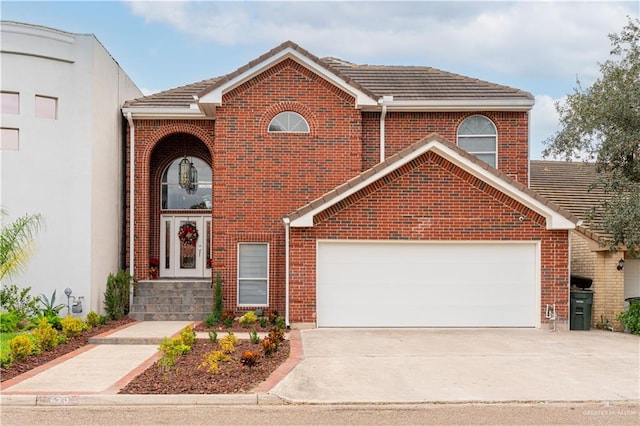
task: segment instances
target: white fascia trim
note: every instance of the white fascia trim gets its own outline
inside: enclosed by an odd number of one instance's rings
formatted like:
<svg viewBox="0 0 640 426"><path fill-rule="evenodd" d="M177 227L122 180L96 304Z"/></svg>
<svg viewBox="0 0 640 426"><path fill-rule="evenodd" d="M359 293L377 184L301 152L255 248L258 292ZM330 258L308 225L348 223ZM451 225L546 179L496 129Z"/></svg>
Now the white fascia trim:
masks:
<svg viewBox="0 0 640 426"><path fill-rule="evenodd" d="M196 104L191 104L189 108L157 108L153 107L139 108L122 108L123 115L127 116L130 112L134 119L157 118L210 118L203 114Z"/></svg>
<svg viewBox="0 0 640 426"><path fill-rule="evenodd" d="M416 158L431 150L461 168L543 216L546 220L546 229L551 230L562 230L575 229L576 224L526 193L521 191L475 163L461 156L456 152L436 141L432 141L393 164L375 174L313 210L291 221L290 227L313 227L313 220L315 215L334 205L386 175L401 167Z"/></svg>
<svg viewBox="0 0 640 426"><path fill-rule="evenodd" d="M216 106L222 105L222 95L278 63L289 58L301 64L314 72L346 92L354 96L356 100L356 108L378 105L377 100L369 96L363 92L349 84L344 80L305 56L296 50L289 47L257 64L248 70L216 88L199 99L199 104L212 104Z"/></svg>
<svg viewBox="0 0 640 426"><path fill-rule="evenodd" d="M535 103L535 100L523 99L487 100L477 99L479 100L398 100L387 103L389 111L476 111L480 110L489 111L528 111L532 109Z"/></svg>

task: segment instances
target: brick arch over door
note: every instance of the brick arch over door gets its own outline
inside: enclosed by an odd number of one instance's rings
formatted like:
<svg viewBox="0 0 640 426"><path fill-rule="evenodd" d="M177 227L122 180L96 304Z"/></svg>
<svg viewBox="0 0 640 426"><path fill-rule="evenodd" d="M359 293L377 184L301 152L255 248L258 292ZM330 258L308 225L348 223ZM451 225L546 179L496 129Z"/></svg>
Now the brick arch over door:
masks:
<svg viewBox="0 0 640 426"><path fill-rule="evenodd" d="M148 279L149 258L158 256L159 226L159 215L160 211L159 196L159 181L161 173L170 161L181 155L189 155L196 156L212 165L214 126L212 121L203 121L197 124L174 122L168 120L162 125L156 120L140 120L136 125L135 190L135 232L136 237L134 242L135 258L134 276L138 279ZM127 223L127 232L130 232L129 223Z"/></svg>

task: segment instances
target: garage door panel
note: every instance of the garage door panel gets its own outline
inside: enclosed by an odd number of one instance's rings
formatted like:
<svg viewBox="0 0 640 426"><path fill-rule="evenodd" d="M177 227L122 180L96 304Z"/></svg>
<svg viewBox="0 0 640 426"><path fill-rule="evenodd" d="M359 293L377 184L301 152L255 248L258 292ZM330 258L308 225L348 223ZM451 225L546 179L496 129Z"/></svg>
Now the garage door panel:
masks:
<svg viewBox="0 0 640 426"><path fill-rule="evenodd" d="M536 326L536 244L497 244L493 243L463 244L349 242L320 242L318 248L318 275L317 296L318 326L369 326L373 327L392 326L404 327L421 326Z"/></svg>

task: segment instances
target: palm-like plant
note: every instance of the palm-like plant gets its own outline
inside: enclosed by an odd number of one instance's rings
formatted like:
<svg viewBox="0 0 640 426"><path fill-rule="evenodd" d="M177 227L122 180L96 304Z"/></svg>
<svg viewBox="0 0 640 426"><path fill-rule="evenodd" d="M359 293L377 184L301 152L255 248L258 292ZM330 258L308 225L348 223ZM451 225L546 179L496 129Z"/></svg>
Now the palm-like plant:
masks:
<svg viewBox="0 0 640 426"><path fill-rule="evenodd" d="M38 214L27 214L10 223L6 223L7 212L3 210L0 213L0 281L6 276L11 276L23 270L33 252L33 243L35 234L44 226L44 219L42 215Z"/></svg>

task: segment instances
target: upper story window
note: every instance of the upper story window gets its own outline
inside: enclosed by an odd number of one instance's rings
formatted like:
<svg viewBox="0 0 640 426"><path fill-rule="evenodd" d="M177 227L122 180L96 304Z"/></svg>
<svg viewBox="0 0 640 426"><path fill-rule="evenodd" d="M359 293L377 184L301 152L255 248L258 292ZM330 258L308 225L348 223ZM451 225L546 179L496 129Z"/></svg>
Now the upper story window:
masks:
<svg viewBox="0 0 640 426"><path fill-rule="evenodd" d="M212 171L210 166L204 161L198 158L192 157L188 157L197 171L197 182L195 182L187 189L181 187L180 182L179 170L180 164L184 157L179 157L172 162L165 170L162 176L161 185L161 208L165 210L169 209L180 210L201 209L212 210Z"/></svg>
<svg viewBox="0 0 640 426"><path fill-rule="evenodd" d="M35 116L39 118L56 119L57 117L57 98L35 95Z"/></svg>
<svg viewBox="0 0 640 426"><path fill-rule="evenodd" d="M0 150L7 151L15 151L19 150L19 130L12 128L0 128Z"/></svg>
<svg viewBox="0 0 640 426"><path fill-rule="evenodd" d="M473 115L464 120L458 129L457 142L458 146L494 167L497 167L497 131L493 122L486 117L481 115Z"/></svg>
<svg viewBox="0 0 640 426"><path fill-rule="evenodd" d="M19 94L11 92L1 92L0 104L1 106L1 114L19 114Z"/></svg>
<svg viewBox="0 0 640 426"><path fill-rule="evenodd" d="M286 111L280 113L273 118L269 124L268 131L271 132L280 132L303 133L309 133L309 126L307 122L300 114L290 111Z"/></svg>

